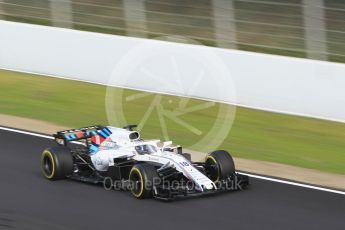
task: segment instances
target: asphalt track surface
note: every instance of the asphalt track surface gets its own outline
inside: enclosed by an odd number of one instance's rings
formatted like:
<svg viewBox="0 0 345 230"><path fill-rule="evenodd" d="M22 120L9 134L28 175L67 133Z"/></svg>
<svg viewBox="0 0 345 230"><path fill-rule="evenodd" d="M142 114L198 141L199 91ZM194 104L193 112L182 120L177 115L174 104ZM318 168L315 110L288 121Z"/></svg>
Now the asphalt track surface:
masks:
<svg viewBox="0 0 345 230"><path fill-rule="evenodd" d="M135 200L129 192L113 191L106 191L103 187L67 180L51 182L43 178L40 171L40 154L43 149L54 144L53 140L6 131L0 129L0 229L47 229L51 230L60 229L202 229L272 229L276 230L291 229L345 229L345 195L337 194L257 179L251 179L252 186L247 191L225 193L220 195L201 198L184 199L172 202L166 202L155 200Z"/></svg>

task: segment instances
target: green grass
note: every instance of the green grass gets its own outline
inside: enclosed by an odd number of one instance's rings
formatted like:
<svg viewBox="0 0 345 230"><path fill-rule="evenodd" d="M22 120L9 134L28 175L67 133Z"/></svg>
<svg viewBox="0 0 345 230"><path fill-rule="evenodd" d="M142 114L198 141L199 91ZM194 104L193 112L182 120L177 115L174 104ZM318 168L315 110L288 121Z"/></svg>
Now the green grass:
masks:
<svg viewBox="0 0 345 230"><path fill-rule="evenodd" d="M255 159L292 165L329 172L345 174L345 124L323 120L293 116L237 107L235 119L231 130L219 147L221 149L227 149L235 156L250 159ZM72 127L79 127L98 123L103 124L108 124L105 107L106 87L92 84L0 70L0 113L42 120ZM206 136L213 126L218 115L221 122L229 118L221 111L233 111L235 107L222 104L215 104L208 108L179 116L182 120L200 130L201 134L197 135L170 119L164 117L169 137L176 143L186 146L191 146ZM132 90L124 90L113 88L115 105L117 105L114 117L116 125L122 126L126 123L139 123L153 100L158 98L165 112L184 111L178 108L181 98L177 97L151 94L147 94L143 97L132 101L126 101L127 97L139 93ZM158 138L163 139L164 135L160 125L158 113L153 112L143 127L142 134L143 138ZM194 149L207 151L214 142L212 137L202 145L194 146ZM191 99L186 104L186 108L204 104L204 101ZM225 125L216 122L215 129L220 128ZM121 114L124 114L125 120L121 119Z"/></svg>

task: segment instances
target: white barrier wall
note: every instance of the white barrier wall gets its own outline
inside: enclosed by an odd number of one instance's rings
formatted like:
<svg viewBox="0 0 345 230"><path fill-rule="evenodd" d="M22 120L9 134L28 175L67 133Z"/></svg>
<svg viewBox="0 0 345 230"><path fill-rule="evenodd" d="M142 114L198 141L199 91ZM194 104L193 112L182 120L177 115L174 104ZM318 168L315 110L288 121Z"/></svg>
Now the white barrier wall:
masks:
<svg viewBox="0 0 345 230"><path fill-rule="evenodd" d="M278 56L182 44L77 31L64 29L0 21L0 68L71 78L79 80L159 92L190 96L237 104L262 109L334 120L345 121L345 64L340 64ZM231 92L223 94L218 92Z"/></svg>

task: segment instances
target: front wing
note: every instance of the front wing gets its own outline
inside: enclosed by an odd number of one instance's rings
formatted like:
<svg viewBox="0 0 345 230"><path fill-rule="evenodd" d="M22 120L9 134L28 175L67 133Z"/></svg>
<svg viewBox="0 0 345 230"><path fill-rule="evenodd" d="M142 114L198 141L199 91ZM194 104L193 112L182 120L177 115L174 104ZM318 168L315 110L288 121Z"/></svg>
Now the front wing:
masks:
<svg viewBox="0 0 345 230"><path fill-rule="evenodd" d="M173 200L177 198L191 197L200 196L210 195L230 191L235 191L242 190L246 189L249 184L249 178L250 177L236 173L226 179L216 182L217 189L207 190L205 189L201 191L191 186L182 184L174 185L163 185L165 184L156 185L154 189L154 198L165 200Z"/></svg>

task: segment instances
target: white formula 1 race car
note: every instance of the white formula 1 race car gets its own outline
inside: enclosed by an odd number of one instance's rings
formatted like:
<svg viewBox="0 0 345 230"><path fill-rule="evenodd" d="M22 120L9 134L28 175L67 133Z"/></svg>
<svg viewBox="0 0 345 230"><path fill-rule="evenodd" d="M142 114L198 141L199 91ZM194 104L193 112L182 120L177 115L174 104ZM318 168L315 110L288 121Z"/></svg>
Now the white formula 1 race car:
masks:
<svg viewBox="0 0 345 230"><path fill-rule="evenodd" d="M114 188L124 190L130 190L135 198L148 198L152 197L161 199L170 200L179 197L194 196L212 194L223 191L243 190L249 183L248 177L236 173L233 159L227 151L219 150L207 154L204 162L192 162L189 154L182 152L182 146L173 146L171 141L161 143L157 140L141 140L139 133L133 130L136 126L130 125L123 128L96 125L88 127L57 132L54 136L58 145L44 150L41 157L41 165L43 174L47 179L54 180L68 178L91 183L101 183L107 188Z"/></svg>

